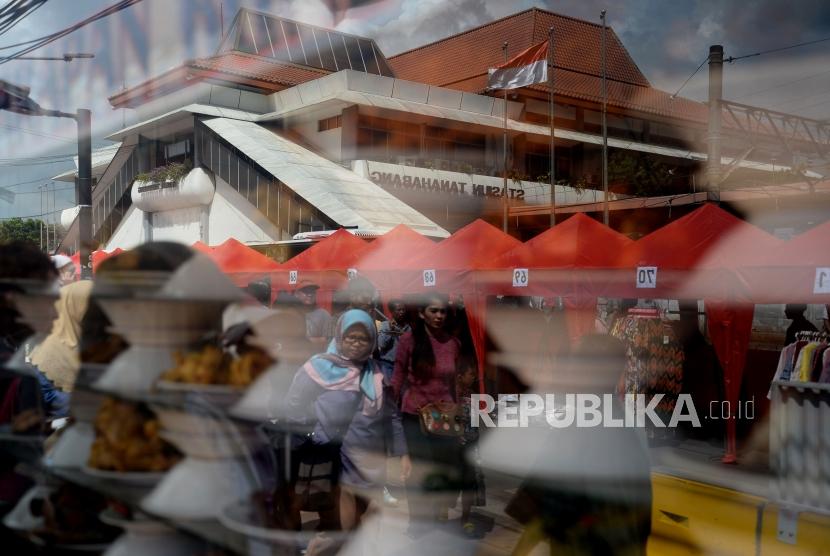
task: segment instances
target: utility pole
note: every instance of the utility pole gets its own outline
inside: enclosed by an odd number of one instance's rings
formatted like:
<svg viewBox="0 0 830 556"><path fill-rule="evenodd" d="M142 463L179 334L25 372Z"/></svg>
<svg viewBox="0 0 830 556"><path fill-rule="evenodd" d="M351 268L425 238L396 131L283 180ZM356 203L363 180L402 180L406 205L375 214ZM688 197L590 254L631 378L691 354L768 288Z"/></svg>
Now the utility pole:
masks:
<svg viewBox="0 0 830 556"><path fill-rule="evenodd" d="M550 228L554 227L556 223L556 217L555 212L556 208L555 197L556 190L555 169L555 117L554 74L554 28L550 27L549 31L548 54L548 71L549 105L550 139L549 147L550 167Z"/></svg>
<svg viewBox="0 0 830 556"><path fill-rule="evenodd" d="M508 143L507 120L507 115L508 101L507 90L505 87L504 92L503 121L503 204L503 232L508 234L508 172L507 168L508 156ZM508 62L508 42L506 41L502 45L504 56L504 61Z"/></svg>
<svg viewBox="0 0 830 556"><path fill-rule="evenodd" d="M721 111L722 89L723 59L723 45L711 45L709 49L709 95L708 106L709 110L707 140L707 159L706 172L709 195L719 202L720 198L721 168Z"/></svg>
<svg viewBox="0 0 830 556"><path fill-rule="evenodd" d="M601 44L601 64L602 76L601 80L602 108L601 116L602 138L602 170L603 200L603 222L607 227L609 224L609 209L608 166L607 115L607 91L606 76L607 70L606 66L607 62L606 57L606 10L601 10L602 29Z"/></svg>
<svg viewBox="0 0 830 556"><path fill-rule="evenodd" d="M68 113L56 110L45 109L29 97L30 88L16 86L0 79L0 109L31 116L70 118L76 120L78 141L78 177L76 183L76 200L79 206L78 224L79 228L79 244L81 271L82 278L91 278L91 264L92 230L91 216L92 182L91 159L91 112L87 109L78 109L76 113ZM49 226L47 222L47 249L49 241ZM48 209L48 189L47 191L47 211Z"/></svg>
<svg viewBox="0 0 830 556"><path fill-rule="evenodd" d="M92 279L91 253L92 249L92 226L91 215L92 193L91 142L91 112L87 109L78 109L76 117L78 137L78 173L76 195L79 208L78 219L79 243L81 270L81 279Z"/></svg>

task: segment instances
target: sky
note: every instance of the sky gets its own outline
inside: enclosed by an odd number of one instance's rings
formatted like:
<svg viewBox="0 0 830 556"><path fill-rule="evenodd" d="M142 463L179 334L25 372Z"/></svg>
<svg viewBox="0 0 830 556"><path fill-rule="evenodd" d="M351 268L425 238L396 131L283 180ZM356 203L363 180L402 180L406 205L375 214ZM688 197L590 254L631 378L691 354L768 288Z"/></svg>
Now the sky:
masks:
<svg viewBox="0 0 830 556"><path fill-rule="evenodd" d="M543 2L527 0L385 0L373 2L341 0L145 0L138 4L30 54L57 57L67 52L92 52L96 59L70 62L12 61L0 65L0 79L31 88L31 97L43 106L71 112L80 107L92 109L95 145L104 145L103 137L130 121L129 116L111 108L106 97L179 65L185 59L211 55L219 44L223 18L225 31L240 5L375 39L386 57L535 6L573 17L598 22L601 9L608 10L608 22L654 87L674 93L707 56L709 44L723 44L727 58L830 37L830 1L820 0L564 0ZM0 218L35 215L75 204L71 183L49 182L49 178L74 166L71 158L76 152L74 121L22 116L0 111L0 185L17 193L13 204L0 199ZM819 119L830 119L830 40L816 44L749 58L724 66L724 98ZM60 30L112 4L116 0L52 0L0 37L0 48ZM679 95L705 101L708 83L704 66L686 85ZM45 209L39 188L45 183L54 191ZM17 48L0 49L0 57L13 53Z"/></svg>

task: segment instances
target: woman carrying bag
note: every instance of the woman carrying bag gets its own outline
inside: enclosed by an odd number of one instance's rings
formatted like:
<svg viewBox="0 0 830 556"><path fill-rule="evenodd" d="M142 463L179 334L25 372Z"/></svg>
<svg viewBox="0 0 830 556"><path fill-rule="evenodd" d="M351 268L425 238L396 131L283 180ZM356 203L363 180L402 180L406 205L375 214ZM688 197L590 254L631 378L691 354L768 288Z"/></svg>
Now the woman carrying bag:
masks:
<svg viewBox="0 0 830 556"><path fill-rule="evenodd" d="M445 295L436 293L426 296L419 310L419 318L410 331L402 336L398 348L392 382L395 397L399 402L409 455L413 461L413 470L403 469L407 480L407 494L410 516L410 537L427 532L432 523L447 519L448 509L461 489L465 488L462 439L464 432L463 414L456 398L456 385L459 372L460 342L447 331L448 300Z"/></svg>

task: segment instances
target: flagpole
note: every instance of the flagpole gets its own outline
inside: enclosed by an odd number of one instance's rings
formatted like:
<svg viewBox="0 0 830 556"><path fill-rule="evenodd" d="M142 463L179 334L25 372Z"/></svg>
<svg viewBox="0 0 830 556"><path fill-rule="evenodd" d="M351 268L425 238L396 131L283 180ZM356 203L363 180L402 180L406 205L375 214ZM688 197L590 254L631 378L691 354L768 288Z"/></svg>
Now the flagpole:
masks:
<svg viewBox="0 0 830 556"><path fill-rule="evenodd" d="M555 170L554 115L555 110L554 97L554 80L553 73L554 69L553 38L554 30L551 26L549 30L548 53L548 75L549 97L550 142L550 227L553 228L556 223L556 217L555 212L556 208L555 197Z"/></svg>
<svg viewBox="0 0 830 556"><path fill-rule="evenodd" d="M606 64L606 10L601 10L602 30L601 52L602 64L602 78L601 82L602 86L602 145L602 182L604 195L603 202L603 223L607 226L609 225L608 174L608 156L607 123L606 119L607 105Z"/></svg>
<svg viewBox="0 0 830 556"><path fill-rule="evenodd" d="M507 122L507 88L504 88L504 95L503 118L503 203L503 232L508 233L508 201L507 197L508 191L507 180L508 182L507 167L507 163L508 157L507 153L508 145ZM508 56L507 52L508 44L506 40L502 46L504 57L504 61L508 62Z"/></svg>

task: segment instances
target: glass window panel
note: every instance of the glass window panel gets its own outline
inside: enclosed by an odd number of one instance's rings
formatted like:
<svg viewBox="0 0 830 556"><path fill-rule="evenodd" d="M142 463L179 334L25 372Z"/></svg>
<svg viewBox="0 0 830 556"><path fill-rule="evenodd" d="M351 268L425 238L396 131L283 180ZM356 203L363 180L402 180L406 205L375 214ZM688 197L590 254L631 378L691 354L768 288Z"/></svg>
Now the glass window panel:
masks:
<svg viewBox="0 0 830 556"><path fill-rule="evenodd" d="M343 36L348 57L350 61L352 69L360 71L366 71L360 52L360 47L356 38Z"/></svg>
<svg viewBox="0 0 830 556"><path fill-rule="evenodd" d="M348 56L344 36L334 33L330 33L335 55L335 57L339 70L352 69L351 63Z"/></svg>
<svg viewBox="0 0 830 556"><path fill-rule="evenodd" d="M266 29L264 18L260 15L256 14L249 14L249 18L250 26L253 30L253 39L256 50L255 50L258 54L269 57L272 56L271 44L268 40L268 32Z"/></svg>
<svg viewBox="0 0 830 556"><path fill-rule="evenodd" d="M220 146L216 140L211 140L211 155L212 171L217 174L221 176L221 157Z"/></svg>
<svg viewBox="0 0 830 556"><path fill-rule="evenodd" d="M256 206L262 213L268 216L268 180L258 173L255 174L256 184Z"/></svg>
<svg viewBox="0 0 830 556"><path fill-rule="evenodd" d="M300 37L307 61L310 66L317 67L322 67L322 60L315 41L315 36L312 28L302 25L298 25Z"/></svg>
<svg viewBox="0 0 830 556"><path fill-rule="evenodd" d="M313 30L316 37L321 59L322 68L332 71L337 71L335 60L330 40L330 34L327 32L319 30Z"/></svg>
<svg viewBox="0 0 830 556"><path fill-rule="evenodd" d="M300 39L296 23L288 21L281 21L282 27L285 33L286 42L287 42L291 60L296 63L307 64L300 42Z"/></svg>
<svg viewBox="0 0 830 556"><path fill-rule="evenodd" d="M378 64L376 54L373 48L371 41L366 39L359 39L360 50L364 60L367 72L375 74L380 74L380 68Z"/></svg>
<svg viewBox="0 0 830 556"><path fill-rule="evenodd" d="M233 183L230 179L229 174L229 156L230 154L227 148L226 149L223 145L219 145L220 153L220 178L233 187Z"/></svg>
<svg viewBox="0 0 830 556"><path fill-rule="evenodd" d="M274 223L279 229L279 192L278 187L272 179L267 179L267 186L268 190L267 195L267 215L270 221Z"/></svg>
<svg viewBox="0 0 830 556"><path fill-rule="evenodd" d="M256 44L249 23L250 14L245 13L246 17L241 19L237 27L239 35L239 39L237 49L243 52L252 53L257 53Z"/></svg>
<svg viewBox="0 0 830 556"><path fill-rule="evenodd" d="M299 198L294 194L292 192L291 199L290 217L291 229L291 233L294 234L298 233L303 230L301 230L301 206Z"/></svg>
<svg viewBox="0 0 830 556"><path fill-rule="evenodd" d="M394 74L388 64L382 53L376 47L372 42L373 49L373 53L379 69L381 75L389 77L394 77Z"/></svg>
<svg viewBox="0 0 830 556"><path fill-rule="evenodd" d="M244 186L242 186L239 176L239 160L235 153L230 152L229 163L229 184L242 194L244 195Z"/></svg>
<svg viewBox="0 0 830 556"><path fill-rule="evenodd" d="M267 18L267 31L270 36L274 49L274 57L279 60L286 61L291 61L289 55L285 39L280 20L273 18Z"/></svg>
<svg viewBox="0 0 830 556"><path fill-rule="evenodd" d="M279 207L280 229L284 231L285 235L284 239L291 239L292 229L290 216L291 192L282 184L279 185Z"/></svg>

